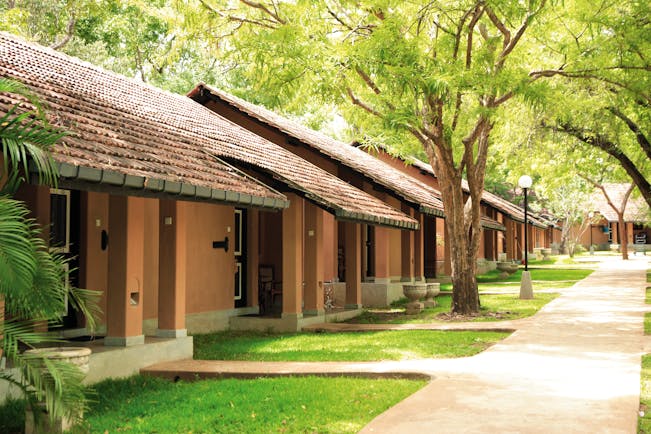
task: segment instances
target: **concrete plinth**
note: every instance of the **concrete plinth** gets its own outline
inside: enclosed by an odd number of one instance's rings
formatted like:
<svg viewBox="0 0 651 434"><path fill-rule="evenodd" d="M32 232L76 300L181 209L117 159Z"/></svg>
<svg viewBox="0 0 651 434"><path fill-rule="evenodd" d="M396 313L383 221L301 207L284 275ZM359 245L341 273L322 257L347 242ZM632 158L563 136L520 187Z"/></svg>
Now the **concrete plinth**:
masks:
<svg viewBox="0 0 651 434"><path fill-rule="evenodd" d="M520 292L520 299L534 299L532 285L531 276L529 271L523 271L522 274Z"/></svg>
<svg viewBox="0 0 651 434"><path fill-rule="evenodd" d="M406 304L406 312L404 312L408 315L413 315L421 313L424 307L423 303L419 302L412 302Z"/></svg>

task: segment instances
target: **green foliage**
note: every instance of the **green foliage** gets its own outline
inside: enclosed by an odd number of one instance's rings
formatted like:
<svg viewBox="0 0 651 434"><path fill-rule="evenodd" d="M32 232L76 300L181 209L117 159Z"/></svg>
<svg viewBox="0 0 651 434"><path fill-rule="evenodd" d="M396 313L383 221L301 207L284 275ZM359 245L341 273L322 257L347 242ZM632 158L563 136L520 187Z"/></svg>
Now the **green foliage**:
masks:
<svg viewBox="0 0 651 434"><path fill-rule="evenodd" d="M26 401L24 400L12 398L8 398L3 404L0 404L0 432L8 434L21 434L24 432L25 424Z"/></svg>
<svg viewBox="0 0 651 434"><path fill-rule="evenodd" d="M355 433L379 414L424 386L425 381L367 379L338 377L332 378L307 377L263 378L253 380L231 379L176 383L156 378L138 376L127 379L106 381L96 385L99 399L90 409L86 417L86 425L91 432L116 432L125 431L137 433L166 432L259 433L282 432L322 432Z"/></svg>
<svg viewBox="0 0 651 434"><path fill-rule="evenodd" d="M337 333L315 334L311 333L293 334L267 334L252 332L226 332L194 336L194 359L222 360L289 361L362 361L399 360L425 358L467 357L478 353L508 335L504 333L480 332L415 331L398 331L351 333Z"/></svg>
<svg viewBox="0 0 651 434"><path fill-rule="evenodd" d="M58 341L46 333L34 332L38 323L58 324L62 319L66 298L70 298L76 308L87 316L87 325L91 331L94 326L93 314L98 307L89 299L93 292L69 288L66 262L63 257L50 253L46 243L41 237L41 230L34 221L27 218L28 210L22 202L14 200L10 196L23 180L17 175L22 168L27 174L30 162L39 170L42 181L56 181L56 167L49 153L51 146L62 136L61 132L48 126L38 104L25 87L5 79L0 79L0 92L11 93L29 102L27 109L18 103L0 118L0 141L2 145L4 166L2 174L6 175L8 181L0 187L0 297L4 302L3 310L0 314L0 346L3 356L23 373L19 381L6 371L0 373L0 378L20 389L32 407L38 402L44 402L50 418L68 417L72 420L78 420L85 403L82 374L76 366L48 358L47 351L37 355L21 353L21 346L31 347Z"/></svg>

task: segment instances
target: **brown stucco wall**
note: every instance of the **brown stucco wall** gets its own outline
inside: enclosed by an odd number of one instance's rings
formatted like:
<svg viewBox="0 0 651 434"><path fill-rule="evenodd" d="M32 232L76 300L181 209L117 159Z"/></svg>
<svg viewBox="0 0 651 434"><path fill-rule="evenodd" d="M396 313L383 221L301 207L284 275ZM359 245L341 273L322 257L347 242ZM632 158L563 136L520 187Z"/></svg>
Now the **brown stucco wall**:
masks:
<svg viewBox="0 0 651 434"><path fill-rule="evenodd" d="M232 244L234 225L234 207L190 202L184 202L182 206L186 207L187 223L185 233L188 251L186 267L187 271L186 282L186 313L193 313L206 312L233 308L234 304L233 296L234 292L234 258ZM231 247L227 253L222 249L213 249L212 242L223 240L227 235L231 241ZM226 230L230 227L231 231Z"/></svg>
<svg viewBox="0 0 651 434"><path fill-rule="evenodd" d="M79 264L80 287L101 292L100 305L103 314L98 320L98 324L105 324L106 311L107 307L106 294L108 286L108 247L102 251L101 238L102 230L110 234L108 214L109 208L109 195L105 193L82 192L81 197L82 228Z"/></svg>

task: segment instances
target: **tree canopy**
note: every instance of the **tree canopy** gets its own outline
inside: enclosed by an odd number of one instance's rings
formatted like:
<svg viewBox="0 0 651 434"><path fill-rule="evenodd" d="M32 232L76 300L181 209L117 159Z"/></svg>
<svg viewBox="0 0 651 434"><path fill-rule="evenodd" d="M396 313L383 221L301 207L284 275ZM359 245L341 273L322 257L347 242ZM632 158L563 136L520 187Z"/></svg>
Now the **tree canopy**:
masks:
<svg viewBox="0 0 651 434"><path fill-rule="evenodd" d="M649 5L635 0L622 1L472 0L409 2L394 0L226 0L62 0L44 3L34 0L11 0L0 7L1 27L117 71L183 94L201 80L224 88L251 101L288 114L303 116L313 128L339 114L345 119L349 129L337 132L341 137L389 147L394 153L417 154L429 161L437 174L446 210L455 292L454 310L469 312L479 309L475 278L475 259L481 236L479 200L487 176L491 184L514 183L526 167L536 179L543 198L563 175L553 174L569 161L608 180L631 179L650 204L649 169L650 48ZM461 180L467 181L469 195L464 193ZM552 171L550 161L560 163Z"/></svg>

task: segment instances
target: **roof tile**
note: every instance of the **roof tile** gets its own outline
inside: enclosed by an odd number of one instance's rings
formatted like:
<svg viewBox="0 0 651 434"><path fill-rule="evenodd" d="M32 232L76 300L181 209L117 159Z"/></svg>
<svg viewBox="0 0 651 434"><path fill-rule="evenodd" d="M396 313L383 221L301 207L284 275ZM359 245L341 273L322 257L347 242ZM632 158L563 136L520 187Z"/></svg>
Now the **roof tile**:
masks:
<svg viewBox="0 0 651 434"><path fill-rule="evenodd" d="M443 207L440 197L440 192L399 171L382 161L351 145L341 142L282 116L261 106L256 105L223 91L201 83L197 89L206 89L214 96L226 102L241 111L295 138L344 165L371 178L374 182L394 192L405 200L419 206L422 212L434 215L443 216Z"/></svg>

